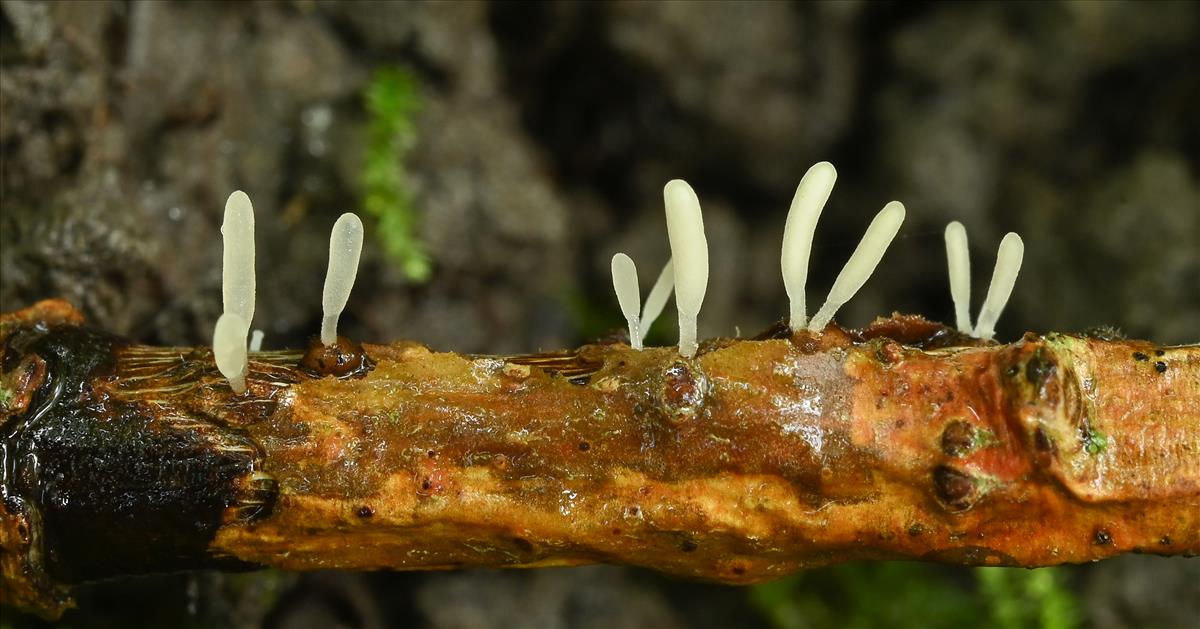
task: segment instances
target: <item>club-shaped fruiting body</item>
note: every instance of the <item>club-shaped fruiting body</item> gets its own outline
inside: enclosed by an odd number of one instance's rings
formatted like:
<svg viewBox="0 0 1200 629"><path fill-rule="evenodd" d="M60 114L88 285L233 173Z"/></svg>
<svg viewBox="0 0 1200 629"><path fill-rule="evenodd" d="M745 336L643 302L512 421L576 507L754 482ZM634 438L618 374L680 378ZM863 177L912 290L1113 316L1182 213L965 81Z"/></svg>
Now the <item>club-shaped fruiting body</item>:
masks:
<svg viewBox="0 0 1200 629"><path fill-rule="evenodd" d="M874 271L899 229L905 217L905 208L899 201L891 201L875 216L852 255L835 280L826 301L814 316L807 327L810 332L819 332L830 322L839 308L855 295Z"/></svg>
<svg viewBox="0 0 1200 629"><path fill-rule="evenodd" d="M262 330L257 329L252 331L249 343L249 352L256 352L260 351L265 334Z"/></svg>
<svg viewBox="0 0 1200 629"><path fill-rule="evenodd" d="M664 198L669 241L672 254L674 282L679 324L679 351L682 356L692 358L698 349L697 334L697 319L706 292L708 277L708 253L700 204L692 188L683 180L672 180L664 187Z"/></svg>
<svg viewBox="0 0 1200 629"><path fill-rule="evenodd" d="M970 266L967 234L964 226L959 221L953 221L947 225L945 232L945 241L951 294L955 312L957 329L964 334L973 334L973 329L970 319L969 305L970 299Z"/></svg>
<svg viewBox="0 0 1200 629"><path fill-rule="evenodd" d="M255 268L254 221L252 204L247 195L240 190L232 193L226 202L222 227L223 247L222 286L223 312L236 314L249 325L253 321L256 287Z"/></svg>
<svg viewBox="0 0 1200 629"><path fill-rule="evenodd" d="M833 188L837 176L835 168L828 162L820 162L809 169L799 183L785 222L781 256L781 266L784 283L790 304L789 326L793 330L803 329L807 322L805 289L812 243L817 222Z"/></svg>
<svg viewBox="0 0 1200 629"><path fill-rule="evenodd" d="M642 339L639 322L640 318L639 311L641 307L640 298L640 291L636 266L632 259L627 254L618 253L613 256L611 263L611 271L614 289L622 312L627 322L631 347L638 350L642 349Z"/></svg>
<svg viewBox="0 0 1200 629"><path fill-rule="evenodd" d="M248 368L246 343L250 324L254 316L256 291L254 226L254 217L251 201L243 191L234 191L227 200L221 230L223 241L222 276L223 313L215 325L213 343L215 360L219 371L227 378L232 389L239 394L246 390L245 377Z"/></svg>
<svg viewBox="0 0 1200 629"><path fill-rule="evenodd" d="M990 339L994 336L995 326L1010 296L1022 263L1024 246L1020 236L1010 231L1002 240L998 250L996 262L986 298L979 315L973 335L982 339Z"/></svg>
<svg viewBox="0 0 1200 629"><path fill-rule="evenodd" d="M966 230L961 223L956 221L949 223L945 231L946 246L952 298L955 308L958 331L987 341L993 337L995 325L1012 292L1023 258L1023 242L1017 233L1010 232L1003 238L998 250L996 263L985 301L975 326L971 326L969 309L970 295L970 266Z"/></svg>
<svg viewBox="0 0 1200 629"><path fill-rule="evenodd" d="M361 221L354 213L345 213L336 221L331 233L329 261L323 291L322 303L323 315L320 337L322 344L328 346L336 342L338 320L347 302L356 278L364 236L364 229Z"/></svg>
<svg viewBox="0 0 1200 629"><path fill-rule="evenodd" d="M640 287L637 276L636 263L626 254L617 252L612 259L611 268L614 288L623 314L627 322L631 347L637 350L643 349L646 336L651 325L656 321L673 291L673 264L669 259L658 276L643 308L640 304ZM639 317L639 307L642 309Z"/></svg>
<svg viewBox="0 0 1200 629"><path fill-rule="evenodd" d="M642 344L650 328L660 315L673 292L674 284L674 269L672 260L668 260L664 266L650 292L644 305L640 321L641 337Z"/></svg>
<svg viewBox="0 0 1200 629"><path fill-rule="evenodd" d="M248 370L248 361L246 343L248 324L240 315L232 312L225 312L218 320L214 328L213 343L214 359L219 372L226 378L235 393L240 394L246 391L246 377Z"/></svg>

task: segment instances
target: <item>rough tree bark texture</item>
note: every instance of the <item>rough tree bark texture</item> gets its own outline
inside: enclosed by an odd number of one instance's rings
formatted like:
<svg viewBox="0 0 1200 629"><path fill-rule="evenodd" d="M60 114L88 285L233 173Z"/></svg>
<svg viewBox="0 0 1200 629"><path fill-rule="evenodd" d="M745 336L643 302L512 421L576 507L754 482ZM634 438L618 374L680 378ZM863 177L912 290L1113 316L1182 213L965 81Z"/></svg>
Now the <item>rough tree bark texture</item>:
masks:
<svg viewBox="0 0 1200 629"><path fill-rule="evenodd" d="M915 317L893 317L859 331L765 335L761 340L710 340L691 361L669 347L634 351L622 343L592 344L564 354L506 357L444 354L407 342L252 354L248 393L235 396L215 368L210 349L141 347L88 328L71 306L54 300L2 317L0 347L5 391L0 454L0 601L54 616L70 605L69 585L109 576L185 568L274 566L286 569L438 569L464 566L527 567L603 562L637 565L687 577L742 583L771 579L802 568L853 559L916 559L975 565L1039 566L1095 560L1126 552L1191 555L1200 551L1200 346L1161 347L1149 342L1032 334L1010 345L982 344Z"/></svg>

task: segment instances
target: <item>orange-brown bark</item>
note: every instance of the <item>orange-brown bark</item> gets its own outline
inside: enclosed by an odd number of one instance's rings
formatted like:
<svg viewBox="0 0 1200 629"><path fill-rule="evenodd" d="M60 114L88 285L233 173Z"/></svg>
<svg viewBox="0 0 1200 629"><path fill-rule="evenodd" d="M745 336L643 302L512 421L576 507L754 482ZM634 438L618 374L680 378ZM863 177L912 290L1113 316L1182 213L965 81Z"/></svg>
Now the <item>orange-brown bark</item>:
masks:
<svg viewBox="0 0 1200 629"><path fill-rule="evenodd" d="M1062 335L1028 336L1010 346L969 342L934 324L899 316L858 332L831 327L822 334L708 342L694 359L682 359L672 347L633 351L623 343L590 345L564 355L476 357L434 352L415 343L363 346L366 364L329 377L337 362L289 351L252 355L248 393L235 396L216 371L208 349L148 348L92 339L75 343L112 356L52 399L60 405L76 400L57 433L46 426L58 416L43 409L56 382L54 349L28 327L42 319L44 337L79 327L77 315L60 304L43 304L4 319L4 382L15 393L5 408L4 512L0 512L0 560L6 601L53 611L66 603L64 584L115 574L217 562L305 569L433 569L466 566L526 567L601 562L637 565L689 577L743 584L778 577L798 569L851 559L919 559L963 564L1037 566L1089 561L1129 551L1189 555L1200 551L1200 349ZM52 470L99 471L86 457L105 457L88 444L64 447L74 430L98 444L144 442L136 474L117 465L104 481L46 478ZM165 525L134 541L169 556L139 565L135 552L74 543L80 534L109 535L133 514ZM163 513L198 495L217 497L181 518ZM84 504L94 523L78 523L76 505ZM23 461L31 454L43 457L35 470ZM116 505L98 502L94 495L115 496Z"/></svg>

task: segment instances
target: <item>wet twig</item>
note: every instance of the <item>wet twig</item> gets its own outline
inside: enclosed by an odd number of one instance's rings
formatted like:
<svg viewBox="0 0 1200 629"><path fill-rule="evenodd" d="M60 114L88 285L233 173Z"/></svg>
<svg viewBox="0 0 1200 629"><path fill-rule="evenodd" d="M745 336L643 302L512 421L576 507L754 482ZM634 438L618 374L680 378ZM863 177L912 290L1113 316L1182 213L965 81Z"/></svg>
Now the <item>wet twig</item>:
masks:
<svg viewBox="0 0 1200 629"><path fill-rule="evenodd" d="M883 320L859 332L839 329L705 342L692 360L669 348L632 349L624 343L591 345L556 355L477 357L435 352L415 343L358 346L344 339L334 348L251 354L247 393L236 395L216 370L210 349L140 347L88 328L65 302L46 302L4 317L0 329L4 388L0 544L3 602L55 616L69 605L69 585L110 576L204 567L274 566L286 569L440 569L464 566L527 567L603 562L643 566L677 575L735 583L767 580L806 567L853 559L917 559L969 565L1041 566L1095 560L1126 552L1194 555L1200 548L1200 349L1052 334L998 346L910 316Z"/></svg>

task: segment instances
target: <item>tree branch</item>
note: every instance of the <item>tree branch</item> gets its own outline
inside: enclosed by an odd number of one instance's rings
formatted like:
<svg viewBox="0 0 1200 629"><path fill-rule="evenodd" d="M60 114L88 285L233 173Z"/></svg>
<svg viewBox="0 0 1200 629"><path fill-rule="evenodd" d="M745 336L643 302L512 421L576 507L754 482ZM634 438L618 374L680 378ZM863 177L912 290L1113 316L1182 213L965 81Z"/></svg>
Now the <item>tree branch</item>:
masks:
<svg viewBox="0 0 1200 629"><path fill-rule="evenodd" d="M247 393L235 396L214 366L210 349L141 347L83 326L82 317L64 302L50 301L0 318L0 354L5 392L0 449L0 601L55 616L70 604L69 585L117 575L203 567L273 566L285 569L444 569L464 566L527 567L603 562L641 566L688 577L740 584L771 579L799 569L853 559L916 559L968 565L1038 566L1090 561L1126 552L1193 555L1200 550L1200 346L1160 347L1148 342L1031 334L1011 345L983 344L914 317L893 317L856 332L830 326L822 334L781 333L754 340L713 339L687 360L670 347L634 351L623 343L594 344L561 354L489 358L436 352L411 342L359 347L342 338L337 348L251 354Z"/></svg>

